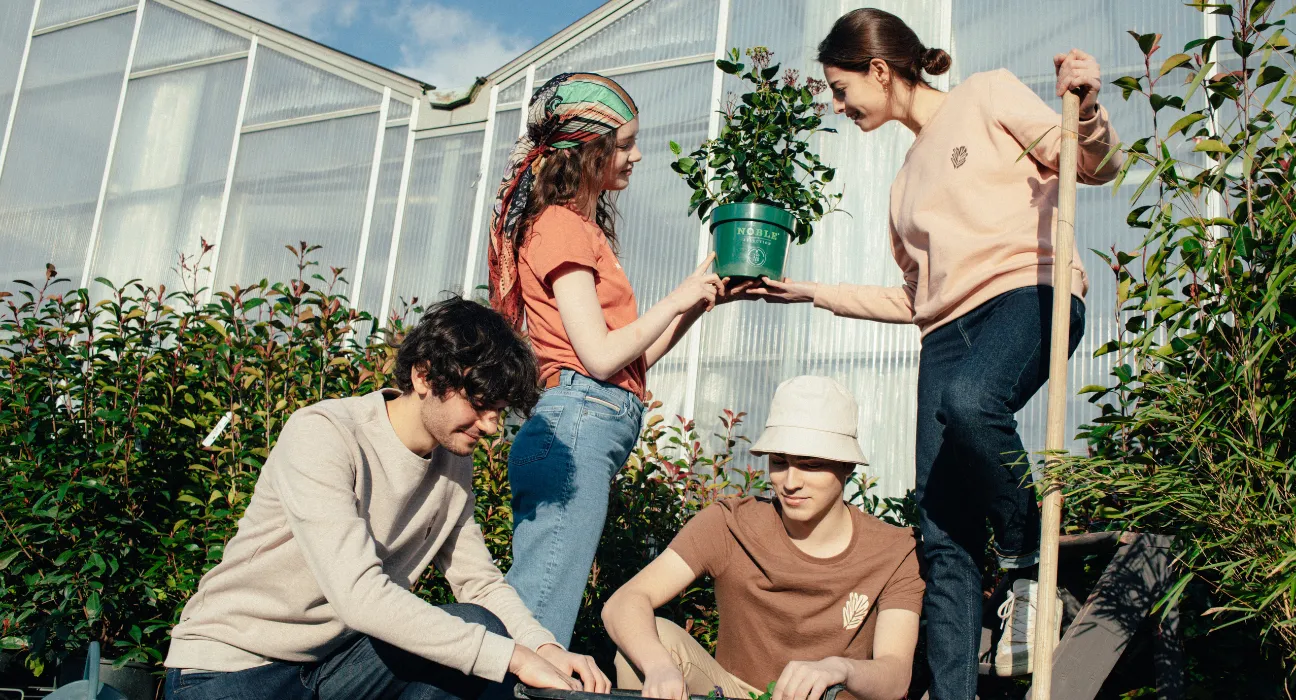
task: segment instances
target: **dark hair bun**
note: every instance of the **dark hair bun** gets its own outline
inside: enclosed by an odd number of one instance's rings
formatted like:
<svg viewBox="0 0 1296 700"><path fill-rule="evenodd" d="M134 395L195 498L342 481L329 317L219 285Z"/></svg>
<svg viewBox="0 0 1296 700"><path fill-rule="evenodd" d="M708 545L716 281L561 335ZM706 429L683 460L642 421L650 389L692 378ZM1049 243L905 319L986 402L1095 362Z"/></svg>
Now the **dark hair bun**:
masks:
<svg viewBox="0 0 1296 700"><path fill-rule="evenodd" d="M930 48L923 51L920 62L922 69L930 75L940 75L945 73L950 69L952 61L950 55L944 50L937 48Z"/></svg>

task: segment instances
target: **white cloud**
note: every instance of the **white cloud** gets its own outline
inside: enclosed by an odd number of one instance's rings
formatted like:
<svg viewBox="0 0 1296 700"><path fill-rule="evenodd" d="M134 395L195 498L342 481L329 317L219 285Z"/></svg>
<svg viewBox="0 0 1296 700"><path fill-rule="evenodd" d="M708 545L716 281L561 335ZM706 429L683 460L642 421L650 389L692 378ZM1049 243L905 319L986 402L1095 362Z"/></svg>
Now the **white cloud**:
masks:
<svg viewBox="0 0 1296 700"><path fill-rule="evenodd" d="M327 36L332 28L351 26L359 9L359 0L219 0L225 5L261 20L284 28L304 36L315 37Z"/></svg>
<svg viewBox="0 0 1296 700"><path fill-rule="evenodd" d="M399 27L401 63L396 70L434 85L441 89L466 88L477 77L487 75L534 45L536 41L527 37L505 33L495 25L481 20L469 12L434 2L413 2L405 0L391 19L392 28Z"/></svg>

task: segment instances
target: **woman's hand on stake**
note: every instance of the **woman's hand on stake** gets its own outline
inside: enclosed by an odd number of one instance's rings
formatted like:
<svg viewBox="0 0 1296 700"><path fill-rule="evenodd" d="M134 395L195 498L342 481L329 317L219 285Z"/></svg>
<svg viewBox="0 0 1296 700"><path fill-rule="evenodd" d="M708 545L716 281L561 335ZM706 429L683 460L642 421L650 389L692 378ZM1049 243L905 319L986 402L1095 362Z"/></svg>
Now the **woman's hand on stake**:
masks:
<svg viewBox="0 0 1296 700"><path fill-rule="evenodd" d="M1101 79L1100 66L1094 57L1077 49L1073 49L1068 53L1055 55L1054 61L1057 78L1056 95L1061 98L1066 92L1075 90L1081 98L1080 115L1081 120L1092 118L1096 112L1098 103L1098 94L1101 88Z"/></svg>
<svg viewBox="0 0 1296 700"><path fill-rule="evenodd" d="M724 284L717 274L708 271L716 256L713 251L704 262L700 265L673 290L668 296L674 303L677 314L685 313L699 305L704 305L705 310L709 311L715 306L717 295L723 292Z"/></svg>
<svg viewBox="0 0 1296 700"><path fill-rule="evenodd" d="M799 282L784 278L781 282L763 276L764 287L756 286L744 292L754 298L760 298L769 303L796 303L813 302L818 284L813 282Z"/></svg>

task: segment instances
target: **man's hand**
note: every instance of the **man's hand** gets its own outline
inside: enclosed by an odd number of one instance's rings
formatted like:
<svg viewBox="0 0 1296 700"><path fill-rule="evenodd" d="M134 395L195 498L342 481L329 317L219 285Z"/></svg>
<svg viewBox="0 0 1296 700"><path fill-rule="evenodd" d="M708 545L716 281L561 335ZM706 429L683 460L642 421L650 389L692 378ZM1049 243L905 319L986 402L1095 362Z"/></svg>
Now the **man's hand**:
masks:
<svg viewBox="0 0 1296 700"><path fill-rule="evenodd" d="M645 698L655 698L661 700L687 700L687 688L684 677L679 668L672 663L645 670L644 681L641 696Z"/></svg>
<svg viewBox="0 0 1296 700"><path fill-rule="evenodd" d="M566 675L547 660L524 646L515 644L512 656L508 666L508 671L518 677L519 681L528 686L539 688L547 688L571 690L581 690L581 685L570 674Z"/></svg>
<svg viewBox="0 0 1296 700"><path fill-rule="evenodd" d="M817 662L793 661L786 665L777 681L772 700L818 700L829 687L846 682L849 671L849 661L839 657L829 657Z"/></svg>
<svg viewBox="0 0 1296 700"><path fill-rule="evenodd" d="M574 675L580 678L584 691L596 693L608 693L612 685L611 681L598 667L592 657L569 652L554 644L544 644L535 652L544 660L560 671L570 676Z"/></svg>

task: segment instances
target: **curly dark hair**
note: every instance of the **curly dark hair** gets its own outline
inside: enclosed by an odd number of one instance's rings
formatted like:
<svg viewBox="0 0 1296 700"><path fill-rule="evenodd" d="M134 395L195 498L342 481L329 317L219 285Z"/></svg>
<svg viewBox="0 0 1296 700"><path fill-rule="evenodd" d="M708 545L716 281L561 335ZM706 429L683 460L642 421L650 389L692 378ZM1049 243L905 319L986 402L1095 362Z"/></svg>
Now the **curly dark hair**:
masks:
<svg viewBox="0 0 1296 700"><path fill-rule="evenodd" d="M413 391L411 372L417 368L426 372L427 380L439 397L460 389L478 409L503 403L527 416L539 398L537 362L528 343L514 330L502 316L488 307L455 295L432 306L400 342L396 359L395 382L400 391L407 394Z"/></svg>
<svg viewBox="0 0 1296 700"><path fill-rule="evenodd" d="M594 220L603 232L614 253L618 251L619 242L616 231L616 194L603 189L617 146L617 132L613 130L589 142L573 148L556 150L549 155L537 176L532 193L513 242L515 250L520 247L537 219L550 205L583 207L592 201L594 208ZM541 135L536 131L533 138Z"/></svg>

